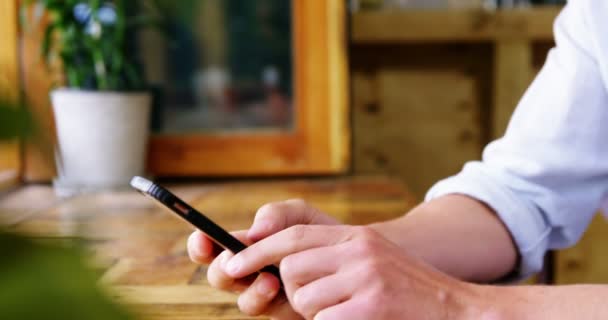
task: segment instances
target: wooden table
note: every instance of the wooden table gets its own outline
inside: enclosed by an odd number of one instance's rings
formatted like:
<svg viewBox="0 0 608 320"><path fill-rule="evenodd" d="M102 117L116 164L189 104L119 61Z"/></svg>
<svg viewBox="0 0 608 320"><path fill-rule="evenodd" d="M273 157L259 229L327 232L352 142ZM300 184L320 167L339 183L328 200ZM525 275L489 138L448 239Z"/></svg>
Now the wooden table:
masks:
<svg viewBox="0 0 608 320"><path fill-rule="evenodd" d="M251 319L240 314L235 303L237 296L213 289L206 282L206 268L190 263L185 248L186 240L192 228L136 192L128 191L81 196L68 199L58 199L50 186L24 186L0 197L0 223L16 231L35 237L83 241L92 253L94 266L102 269L102 283L109 284L110 292L120 301L127 304L144 319ZM402 216L416 202L399 182L386 178L373 177L315 180L250 182L177 185L170 188L177 194L229 230L248 228L257 208L268 202L296 198L303 198L324 211L347 223L360 224Z"/></svg>

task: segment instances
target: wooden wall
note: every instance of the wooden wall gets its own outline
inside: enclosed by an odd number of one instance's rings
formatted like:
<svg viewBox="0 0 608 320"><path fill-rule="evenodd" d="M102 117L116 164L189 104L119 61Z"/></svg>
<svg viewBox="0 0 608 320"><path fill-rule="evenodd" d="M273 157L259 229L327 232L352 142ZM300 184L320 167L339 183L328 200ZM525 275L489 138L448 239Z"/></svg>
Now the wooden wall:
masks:
<svg viewBox="0 0 608 320"><path fill-rule="evenodd" d="M608 249L608 224L603 216L598 215L593 221L580 242L575 246L571 248L557 252L555 262L555 282L559 284L601 283L608 284L608 257L606 253Z"/></svg>
<svg viewBox="0 0 608 320"><path fill-rule="evenodd" d="M1 1L0 7L0 95L5 98L16 101L19 97L18 82L19 84L18 59L16 50L10 50L14 46L3 45L3 42L17 42L17 6L11 1ZM20 161L19 157L20 147L18 141L8 142L4 141L0 143L0 189L10 186L18 182L20 175Z"/></svg>
<svg viewBox="0 0 608 320"><path fill-rule="evenodd" d="M491 61L492 49L489 45L411 45L356 46L352 47L353 89L353 137L354 172L360 174L375 174L382 173L400 177L418 197L422 197L427 189L438 180L458 172L464 162L478 157L490 133L488 123L488 109L481 106L490 104L491 79L492 65Z"/></svg>
<svg viewBox="0 0 608 320"><path fill-rule="evenodd" d="M420 199L437 180L457 173L466 161L479 159L483 148L490 141L501 136L518 101L540 67L552 42L552 23L561 8L549 7L527 10L490 12L480 11L446 11L364 12L353 15L351 58L353 101L353 169L358 174L387 173L401 178Z"/></svg>

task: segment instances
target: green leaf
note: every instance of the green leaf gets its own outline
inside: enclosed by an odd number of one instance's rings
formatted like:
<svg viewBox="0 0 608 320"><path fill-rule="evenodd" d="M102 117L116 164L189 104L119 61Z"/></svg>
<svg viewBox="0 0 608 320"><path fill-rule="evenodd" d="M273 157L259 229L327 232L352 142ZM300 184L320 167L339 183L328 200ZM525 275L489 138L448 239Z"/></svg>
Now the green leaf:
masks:
<svg viewBox="0 0 608 320"><path fill-rule="evenodd" d="M125 67L125 71L127 78L128 82L127 86L131 89L135 90L140 89L143 87L141 76L141 73L138 72L136 67L134 65L130 64L126 64Z"/></svg>
<svg viewBox="0 0 608 320"><path fill-rule="evenodd" d="M67 77L69 87L76 88L80 88L83 86L83 82L77 68L71 67L66 67L65 69Z"/></svg>
<svg viewBox="0 0 608 320"><path fill-rule="evenodd" d="M37 243L18 236L0 233L0 251L4 255L0 261L0 313L3 319L35 319L58 320L104 320L108 319L123 320L129 319L128 314L102 294L97 286L97 275L84 267L84 255L79 249L63 246Z"/></svg>
<svg viewBox="0 0 608 320"><path fill-rule="evenodd" d="M47 66L49 66L51 62L51 51L54 45L54 32L58 29L60 25L55 23L50 23L45 30L41 46L41 53L44 58L46 62Z"/></svg>
<svg viewBox="0 0 608 320"><path fill-rule="evenodd" d="M0 99L0 140L7 140L23 136L32 132L34 127L32 119L24 106L16 103L11 103L6 99Z"/></svg>
<svg viewBox="0 0 608 320"><path fill-rule="evenodd" d="M50 58L55 56L59 57L68 86L72 87L102 90L129 91L136 87L143 87L143 72L132 53L133 44L126 41L129 37L137 33L140 29L149 28L156 29L164 35L169 35L167 19L168 8L175 7L170 1L155 1L137 0L137 4L149 4L156 9L145 11L150 13L132 16L128 8L137 7L132 0L114 0L117 19L115 25L103 26L101 35L95 37L87 33L87 26L77 21L74 15L74 6L80 3L86 3L92 8L91 19L98 20L98 10L106 0L23 0L25 4L37 3L45 8L50 18L50 22L46 27L41 45L41 54L49 66Z"/></svg>

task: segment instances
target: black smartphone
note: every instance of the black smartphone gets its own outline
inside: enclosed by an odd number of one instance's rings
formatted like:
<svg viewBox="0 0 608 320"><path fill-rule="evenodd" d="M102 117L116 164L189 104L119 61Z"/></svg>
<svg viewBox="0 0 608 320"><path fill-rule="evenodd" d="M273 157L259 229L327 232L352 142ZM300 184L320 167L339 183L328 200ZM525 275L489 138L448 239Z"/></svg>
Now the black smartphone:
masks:
<svg viewBox="0 0 608 320"><path fill-rule="evenodd" d="M180 217L185 220L204 233L219 246L235 254L247 248L247 246L211 220L166 189L151 181L135 175L130 183L133 188L139 191L143 194L152 198L175 213ZM281 281L279 270L275 265L269 265L260 270L260 272L267 272L273 274Z"/></svg>

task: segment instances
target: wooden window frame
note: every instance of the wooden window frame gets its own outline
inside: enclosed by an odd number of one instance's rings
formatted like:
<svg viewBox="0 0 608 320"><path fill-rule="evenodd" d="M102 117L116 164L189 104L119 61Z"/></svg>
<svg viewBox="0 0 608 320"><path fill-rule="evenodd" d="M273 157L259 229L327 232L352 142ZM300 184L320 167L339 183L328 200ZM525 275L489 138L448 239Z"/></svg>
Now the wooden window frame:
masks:
<svg viewBox="0 0 608 320"><path fill-rule="evenodd" d="M344 172L348 167L349 159L348 151L349 141L347 90L346 39L345 35L346 13L344 1L306 0L293 0L293 16L295 87L295 130L291 132L276 132L253 134L245 134L181 136L157 136L152 139L149 161L150 171L162 175L249 175L282 174L323 174Z"/></svg>
<svg viewBox="0 0 608 320"><path fill-rule="evenodd" d="M322 175L343 173L350 169L350 138L347 48L346 18L347 14L345 1L305 0L293 0L294 68L294 129L290 131L268 131L221 134L155 135L151 136L148 160L148 172L156 176L253 176L276 175ZM21 49L21 62L23 77L23 89L27 100L37 117L42 120L50 136L54 127L48 97L41 97L41 93L50 88L53 80L43 67L38 55L41 32L37 31L30 34L23 34ZM55 175L55 170L43 157L50 158L28 143L25 149L24 170L25 179L32 181L47 181ZM7 2L19 3L19 0L11 0Z"/></svg>

